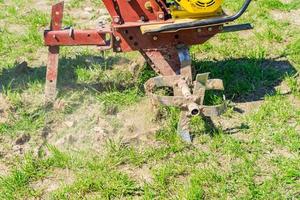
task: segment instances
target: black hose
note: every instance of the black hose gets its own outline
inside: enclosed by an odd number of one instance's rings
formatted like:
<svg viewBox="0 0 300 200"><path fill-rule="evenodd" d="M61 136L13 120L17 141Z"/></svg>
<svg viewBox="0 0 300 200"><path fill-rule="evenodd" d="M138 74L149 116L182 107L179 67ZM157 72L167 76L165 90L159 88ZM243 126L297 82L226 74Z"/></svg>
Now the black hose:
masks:
<svg viewBox="0 0 300 200"><path fill-rule="evenodd" d="M207 26L211 25L222 24L227 23L233 21L237 19L245 12L249 5L251 1L252 0L245 0L245 1L242 7L235 15L223 17L206 19L204 20L199 20L191 22L174 24L168 25L163 26L159 28L150 30L149 31L145 31L145 33L156 33L166 31L172 31L177 30L190 28L197 27Z"/></svg>

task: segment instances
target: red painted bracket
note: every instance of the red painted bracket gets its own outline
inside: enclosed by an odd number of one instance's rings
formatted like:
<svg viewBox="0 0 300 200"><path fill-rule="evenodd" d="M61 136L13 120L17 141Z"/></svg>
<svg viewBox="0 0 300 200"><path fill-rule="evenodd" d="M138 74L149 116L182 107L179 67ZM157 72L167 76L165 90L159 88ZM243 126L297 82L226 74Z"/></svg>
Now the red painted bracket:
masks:
<svg viewBox="0 0 300 200"><path fill-rule="evenodd" d="M95 30L73 30L71 29L67 30L49 31L45 31L44 38L44 42L46 46L69 46L86 45L90 45L105 46L109 47L110 45L110 39L108 39L107 38L107 34L109 38L111 38L110 37L112 33L110 29L106 28L107 29L101 29L101 31Z"/></svg>

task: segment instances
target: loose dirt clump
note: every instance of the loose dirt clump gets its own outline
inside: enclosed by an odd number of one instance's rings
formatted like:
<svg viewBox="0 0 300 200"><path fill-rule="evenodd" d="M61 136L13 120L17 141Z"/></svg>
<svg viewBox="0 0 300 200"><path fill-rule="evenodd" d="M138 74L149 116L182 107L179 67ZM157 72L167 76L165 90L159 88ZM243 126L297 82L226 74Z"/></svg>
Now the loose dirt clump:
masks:
<svg viewBox="0 0 300 200"><path fill-rule="evenodd" d="M32 137L28 134L22 134L20 137L19 136L15 142L16 145L23 145L28 142L31 138Z"/></svg>

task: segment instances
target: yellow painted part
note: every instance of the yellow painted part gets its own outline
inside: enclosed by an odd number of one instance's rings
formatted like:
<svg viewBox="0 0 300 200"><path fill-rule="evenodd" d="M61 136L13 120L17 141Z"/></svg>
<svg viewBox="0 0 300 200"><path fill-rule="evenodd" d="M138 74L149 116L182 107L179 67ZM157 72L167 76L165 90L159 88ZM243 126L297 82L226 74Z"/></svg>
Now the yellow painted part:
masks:
<svg viewBox="0 0 300 200"><path fill-rule="evenodd" d="M189 18L196 19L203 19L213 17L219 16L223 15L223 12L221 8L214 12L210 13L190 13L184 10L180 10L174 9L171 8L171 14L173 19L185 19Z"/></svg>
<svg viewBox="0 0 300 200"><path fill-rule="evenodd" d="M223 1L224 0L176 0L176 1L180 6L183 10L185 10L190 13L198 14L203 13L211 13L215 12L220 8Z"/></svg>
<svg viewBox="0 0 300 200"><path fill-rule="evenodd" d="M180 5L179 9L178 7L171 7L171 14L174 19L195 18L199 19L204 18L222 15L222 10L221 6L223 2L223 0L176 0L176 2Z"/></svg>

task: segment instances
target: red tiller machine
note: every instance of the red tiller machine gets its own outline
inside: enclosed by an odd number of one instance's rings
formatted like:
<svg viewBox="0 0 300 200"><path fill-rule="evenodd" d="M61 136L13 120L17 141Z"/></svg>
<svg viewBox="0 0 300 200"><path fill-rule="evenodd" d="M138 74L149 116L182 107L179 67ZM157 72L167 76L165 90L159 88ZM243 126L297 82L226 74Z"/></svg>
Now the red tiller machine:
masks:
<svg viewBox="0 0 300 200"><path fill-rule="evenodd" d="M91 30L76 30L72 28L62 28L62 23L64 3L62 2L57 4L52 7L52 13L50 29L45 31L44 35L45 45L49 47L49 54L47 67L46 84L46 102L54 102L56 95L56 85L58 72L59 46L66 46L91 45L97 46L101 50L113 49L114 52L120 52L139 51L153 69L159 76L152 78L146 82L145 87L146 92L155 104L161 104L169 106L178 106L181 110L180 120L178 124L178 134L186 141L190 142L191 138L189 128L189 120L191 116L200 115L209 117L219 115L225 110L226 106L224 105L209 106L203 105L204 98L206 90L224 90L222 79L208 79L209 73L197 74L193 74L191 64L191 60L189 52L189 46L193 45L202 44L218 33L238 31L252 29L251 24L243 24L227 26L224 25L235 20L241 16L250 4L251 0L246 0L239 11L235 15L227 16L222 9L223 0L175 0L171 1L161 0L102 0L112 19L111 24L102 26ZM158 96L154 91L160 87L169 87L173 89L174 96Z"/></svg>

